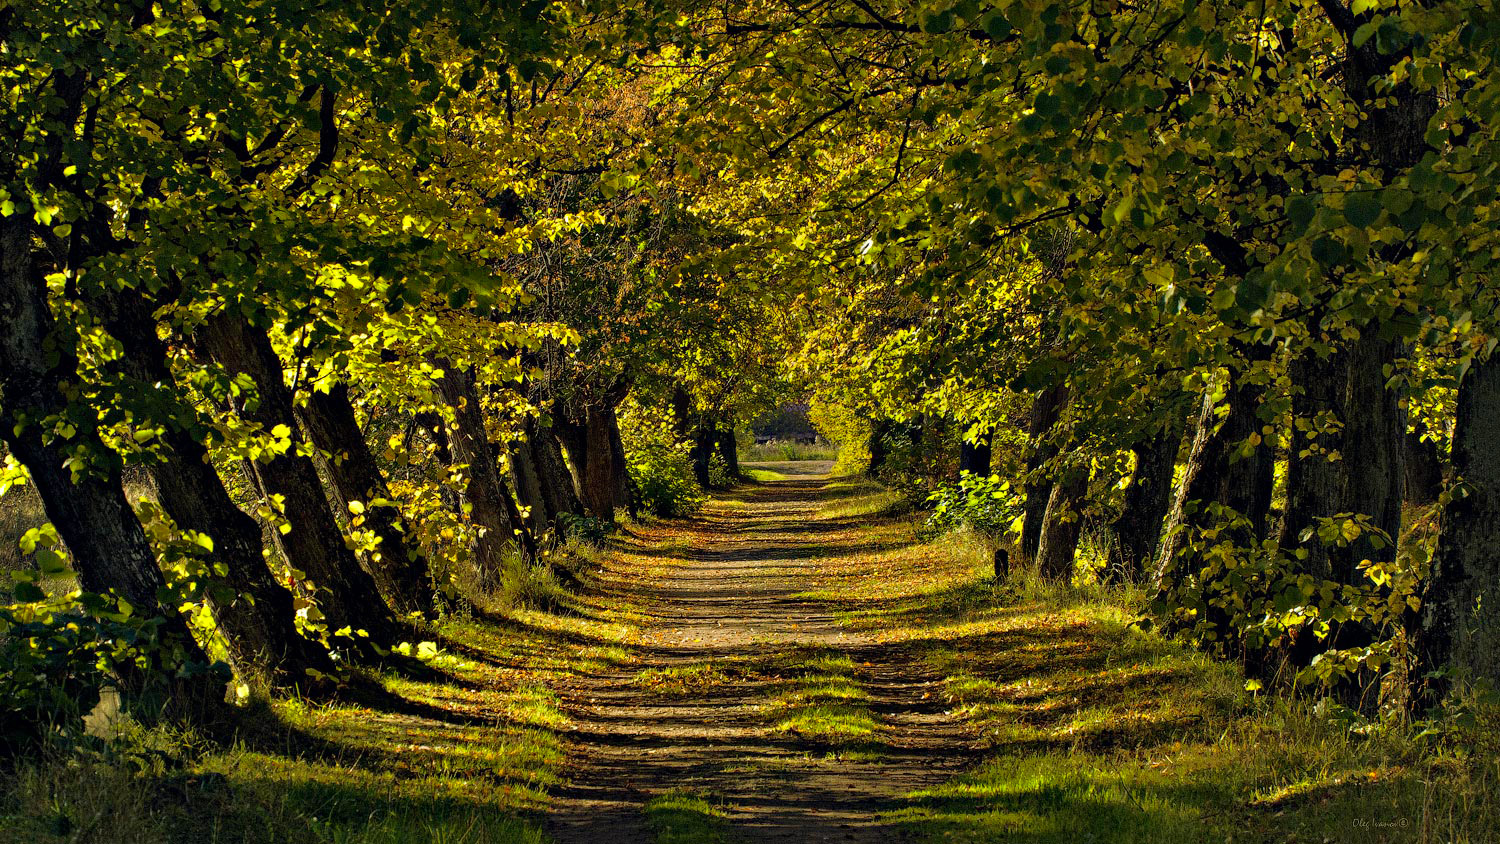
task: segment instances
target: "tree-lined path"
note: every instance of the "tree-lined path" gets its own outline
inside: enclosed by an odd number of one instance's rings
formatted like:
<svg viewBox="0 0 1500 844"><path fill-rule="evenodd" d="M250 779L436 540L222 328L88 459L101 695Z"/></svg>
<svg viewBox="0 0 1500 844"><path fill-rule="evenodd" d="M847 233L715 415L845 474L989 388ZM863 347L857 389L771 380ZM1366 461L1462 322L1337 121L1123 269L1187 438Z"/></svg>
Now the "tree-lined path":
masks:
<svg viewBox="0 0 1500 844"><path fill-rule="evenodd" d="M0 750L0 840L52 844L542 844L560 841L868 840L1054 842L1495 841L1500 809L1500 160L1500 0L816 0L212 0L0 1Z"/></svg>
<svg viewBox="0 0 1500 844"><path fill-rule="evenodd" d="M639 664L583 678L567 697L580 766L572 786L558 795L552 831L560 842L651 841L648 821L672 811L670 791L704 797L735 837L748 841L882 841L893 835L881 814L899 808L908 793L952 778L971 751L972 737L936 695L938 678L904 647L842 624L835 604L806 595L848 558L872 550L856 519L824 515L831 501L825 464L807 464L803 474L719 498L688 524L642 529L639 544L668 551L647 578L632 568L607 574L606 587L630 593L650 609ZM835 731L874 724L873 734L846 736ZM789 727L785 722L819 706L825 706Z"/></svg>

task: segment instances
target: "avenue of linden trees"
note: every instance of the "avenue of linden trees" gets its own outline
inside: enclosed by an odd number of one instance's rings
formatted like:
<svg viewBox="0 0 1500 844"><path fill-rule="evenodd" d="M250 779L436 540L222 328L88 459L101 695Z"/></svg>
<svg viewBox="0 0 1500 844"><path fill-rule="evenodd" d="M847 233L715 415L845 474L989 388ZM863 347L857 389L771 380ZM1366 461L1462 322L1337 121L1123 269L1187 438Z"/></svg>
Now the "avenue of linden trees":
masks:
<svg viewBox="0 0 1500 844"><path fill-rule="evenodd" d="M0 0L0 843L45 844L723 844L830 842L1053 844L1483 844L1500 841L1500 238L1500 0Z"/></svg>

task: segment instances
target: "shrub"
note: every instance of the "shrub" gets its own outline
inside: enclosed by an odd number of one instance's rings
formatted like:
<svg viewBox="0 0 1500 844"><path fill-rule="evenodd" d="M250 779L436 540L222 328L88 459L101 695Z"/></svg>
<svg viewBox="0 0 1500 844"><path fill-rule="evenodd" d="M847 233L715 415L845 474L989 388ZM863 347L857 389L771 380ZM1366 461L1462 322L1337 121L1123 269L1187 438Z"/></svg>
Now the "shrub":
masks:
<svg viewBox="0 0 1500 844"><path fill-rule="evenodd" d="M710 457L708 477L710 488L723 489L731 487L741 480L732 473L726 461L719 454L715 454Z"/></svg>
<svg viewBox="0 0 1500 844"><path fill-rule="evenodd" d="M642 509L660 517L679 517L691 514L701 507L707 498L694 479L685 447L650 443L634 450L626 450L629 470L639 492Z"/></svg>
<svg viewBox="0 0 1500 844"><path fill-rule="evenodd" d="M567 538L589 547L601 547L613 527L612 523L605 519L585 514L576 514L562 513L559 518L562 529Z"/></svg>
<svg viewBox="0 0 1500 844"><path fill-rule="evenodd" d="M29 580L21 580L15 590L17 602L0 608L0 755L22 752L46 739L59 738L70 744L84 735L84 719L100 701L103 689L118 669L170 672L177 670L159 640L160 618L141 618L107 597L86 593L57 597L45 594Z"/></svg>
<svg viewBox="0 0 1500 844"><path fill-rule="evenodd" d="M928 535L936 535L967 527L990 538L996 538L1013 529L1022 513L1023 500L1011 487L1009 481L1003 481L997 475L980 476L964 471L958 482L942 485L928 496L928 501L934 507L925 524L925 530Z"/></svg>

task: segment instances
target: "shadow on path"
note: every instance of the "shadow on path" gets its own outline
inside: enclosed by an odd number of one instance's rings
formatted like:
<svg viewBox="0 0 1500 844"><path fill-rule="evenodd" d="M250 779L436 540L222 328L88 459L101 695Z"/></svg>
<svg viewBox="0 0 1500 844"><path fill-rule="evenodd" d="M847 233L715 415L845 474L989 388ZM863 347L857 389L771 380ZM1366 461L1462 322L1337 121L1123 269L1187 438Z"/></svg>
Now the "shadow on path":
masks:
<svg viewBox="0 0 1500 844"><path fill-rule="evenodd" d="M643 809L649 801L673 788L707 793L725 808L734 838L745 841L895 841L896 831L881 823L880 813L897 808L908 792L948 780L972 758L974 740L938 701L936 678L913 647L877 642L872 634L840 625L834 605L802 597L818 581L821 560L847 555L875 554L902 546L861 538L857 519L817 519L819 510L845 493L825 479L829 463L796 466L797 478L743 488L713 501L700 518L669 526L678 542L665 554L648 550L666 526L640 530L646 548L631 549L665 563L653 580L620 564L607 565L608 585L637 599L658 622L643 631L638 665L586 676L564 694L573 725L573 782L555 793L548 831L560 842L650 842ZM840 745L777 727L773 698L802 684L844 683L874 729L858 743ZM641 680L646 677L706 677L706 681L665 691Z"/></svg>

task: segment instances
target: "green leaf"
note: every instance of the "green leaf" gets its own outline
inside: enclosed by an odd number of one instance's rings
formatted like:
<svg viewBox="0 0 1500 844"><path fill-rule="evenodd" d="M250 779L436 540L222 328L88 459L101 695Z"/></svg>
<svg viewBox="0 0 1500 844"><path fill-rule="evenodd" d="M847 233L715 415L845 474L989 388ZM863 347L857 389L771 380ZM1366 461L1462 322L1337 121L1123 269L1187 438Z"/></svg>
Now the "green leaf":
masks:
<svg viewBox="0 0 1500 844"><path fill-rule="evenodd" d="M1350 193L1345 198L1343 211L1346 221L1351 225L1357 228L1367 228L1373 225L1379 218L1382 208L1381 197L1372 192Z"/></svg>
<svg viewBox="0 0 1500 844"><path fill-rule="evenodd" d="M926 17L922 22L922 30L928 34L941 34L949 32L953 26L955 17L953 11L949 9Z"/></svg>
<svg viewBox="0 0 1500 844"><path fill-rule="evenodd" d="M1381 201L1385 210L1394 216L1403 214L1411 208L1414 202L1414 196L1411 191L1398 187L1391 187L1382 192Z"/></svg>
<svg viewBox="0 0 1500 844"><path fill-rule="evenodd" d="M29 582L21 582L14 585L11 590L13 599L23 603L38 602L46 599L46 593L34 584Z"/></svg>
<svg viewBox="0 0 1500 844"><path fill-rule="evenodd" d="M1305 230L1314 218L1317 210L1317 202L1312 198L1301 194L1301 196L1295 196L1288 200L1286 207L1288 219L1294 227L1295 231L1299 233Z"/></svg>
<svg viewBox="0 0 1500 844"><path fill-rule="evenodd" d="M46 575L58 575L65 574L68 570L65 558L54 550L44 548L37 550L36 557L39 571Z"/></svg>

